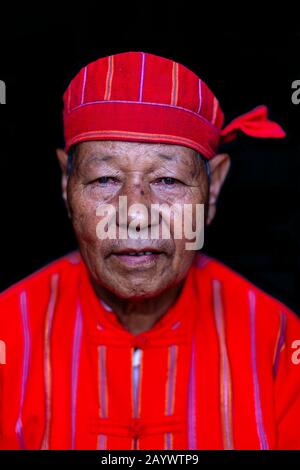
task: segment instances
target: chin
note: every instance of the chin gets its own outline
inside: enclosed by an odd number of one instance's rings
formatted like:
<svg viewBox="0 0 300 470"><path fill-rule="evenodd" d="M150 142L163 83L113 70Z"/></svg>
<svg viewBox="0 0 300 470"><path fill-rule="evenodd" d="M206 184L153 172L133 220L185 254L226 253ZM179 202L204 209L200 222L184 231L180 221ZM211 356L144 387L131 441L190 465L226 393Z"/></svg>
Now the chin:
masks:
<svg viewBox="0 0 300 470"><path fill-rule="evenodd" d="M130 300L141 300L149 298L149 299L157 296L167 289L167 287L162 287L161 283L156 286L149 288L149 283L135 283L131 285L127 283L122 285L120 281L117 286L115 285L106 286L110 291L120 298Z"/></svg>

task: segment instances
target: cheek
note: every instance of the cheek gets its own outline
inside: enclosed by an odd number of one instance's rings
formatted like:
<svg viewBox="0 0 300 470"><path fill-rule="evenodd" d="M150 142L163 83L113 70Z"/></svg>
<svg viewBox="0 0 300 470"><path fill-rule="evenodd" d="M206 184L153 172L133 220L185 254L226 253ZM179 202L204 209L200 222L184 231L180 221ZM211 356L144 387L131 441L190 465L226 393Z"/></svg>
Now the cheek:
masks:
<svg viewBox="0 0 300 470"><path fill-rule="evenodd" d="M178 210L171 211L171 233L178 250L183 251L182 244L184 245L187 240L191 240L192 235L193 235L204 226L205 216L205 210L208 198L207 197L200 188L190 188L186 195L185 199L169 201L167 202L174 207L178 207ZM163 220L168 221L169 219L169 214L167 210L162 216ZM179 240L178 237L182 237Z"/></svg>
<svg viewBox="0 0 300 470"><path fill-rule="evenodd" d="M97 207L96 202L86 198L78 191L75 191L68 196L69 203L71 211L71 218L74 230L76 234L79 241L85 240L91 242L95 241L97 239L96 230L98 219L96 213L96 209Z"/></svg>
<svg viewBox="0 0 300 470"><path fill-rule="evenodd" d="M172 268L168 270L168 275L169 279L172 284L181 282L186 276L191 266L195 256L195 252L190 250L185 250L184 243L179 245L177 240L176 242L176 248L174 256L171 262L170 268Z"/></svg>
<svg viewBox="0 0 300 470"><path fill-rule="evenodd" d="M185 270L186 265L189 265L194 256L194 251L186 249L186 244L187 240L183 238L181 239L176 239L174 240L175 250L173 261L173 266L176 267L176 270Z"/></svg>

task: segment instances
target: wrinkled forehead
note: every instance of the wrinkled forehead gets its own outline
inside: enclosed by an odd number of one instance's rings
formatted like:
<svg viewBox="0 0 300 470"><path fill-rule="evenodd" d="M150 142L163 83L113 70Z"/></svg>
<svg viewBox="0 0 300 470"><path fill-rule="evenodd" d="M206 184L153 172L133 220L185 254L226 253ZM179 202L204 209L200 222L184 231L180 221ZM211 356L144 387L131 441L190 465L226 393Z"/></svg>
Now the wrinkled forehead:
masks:
<svg viewBox="0 0 300 470"><path fill-rule="evenodd" d="M81 169L89 169L101 166L112 166L120 169L124 171L155 169L162 167L174 168L189 171L196 171L202 158L196 151L187 147L176 145L153 143L113 141L92 141L80 143L73 147L69 153L70 165L75 163Z"/></svg>

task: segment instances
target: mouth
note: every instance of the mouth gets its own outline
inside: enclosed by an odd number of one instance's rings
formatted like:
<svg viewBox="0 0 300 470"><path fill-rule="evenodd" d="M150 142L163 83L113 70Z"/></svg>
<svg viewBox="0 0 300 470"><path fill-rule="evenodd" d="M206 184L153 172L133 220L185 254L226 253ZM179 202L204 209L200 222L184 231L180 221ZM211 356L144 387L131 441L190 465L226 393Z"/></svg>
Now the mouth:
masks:
<svg viewBox="0 0 300 470"><path fill-rule="evenodd" d="M148 248L142 250L138 249L127 249L121 250L117 252L113 252L111 255L116 259L122 264L128 267L133 266L133 267L140 266L150 266L156 263L165 253L156 249L146 247Z"/></svg>

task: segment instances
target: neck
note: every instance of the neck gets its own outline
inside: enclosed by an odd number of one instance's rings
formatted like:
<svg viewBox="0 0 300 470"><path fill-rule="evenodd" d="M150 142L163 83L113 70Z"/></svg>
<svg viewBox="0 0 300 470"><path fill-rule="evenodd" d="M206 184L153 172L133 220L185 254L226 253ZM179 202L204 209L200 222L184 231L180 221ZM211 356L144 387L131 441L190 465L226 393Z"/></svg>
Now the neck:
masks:
<svg viewBox="0 0 300 470"><path fill-rule="evenodd" d="M140 334L151 329L168 310L176 300L182 288L182 284L170 288L153 298L139 299L124 299L117 296L102 286L93 284L94 289L99 299L101 300L111 308L118 320L124 327L126 329L133 334Z"/></svg>

